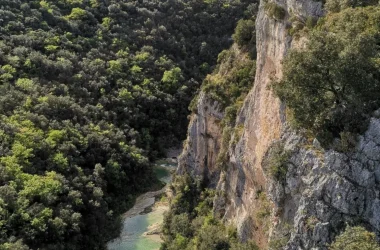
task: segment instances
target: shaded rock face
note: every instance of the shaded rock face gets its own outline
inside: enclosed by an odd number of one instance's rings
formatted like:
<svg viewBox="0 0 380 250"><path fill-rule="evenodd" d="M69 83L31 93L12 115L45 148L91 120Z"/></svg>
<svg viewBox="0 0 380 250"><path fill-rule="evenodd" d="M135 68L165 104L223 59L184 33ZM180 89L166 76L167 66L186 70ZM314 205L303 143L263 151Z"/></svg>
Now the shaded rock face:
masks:
<svg viewBox="0 0 380 250"><path fill-rule="evenodd" d="M284 0L276 3L287 11L284 20L276 20L266 14L264 7L265 3L261 2L256 22L257 68L254 87L247 96L236 122L237 125L244 124L243 132L237 143L231 143L228 151L229 159L226 171L216 168L216 160L221 147L222 133L219 123L225 117L218 104L201 92L198 102L198 112L192 116L189 128L187 141L179 161L178 174L185 172L208 179L210 186L215 187L218 195L214 201L215 214L226 222L237 226L238 233L242 240L254 239L261 249L271 248L269 242L285 239L280 249L325 249L347 222L363 224L380 235L380 202L379 198L380 162L380 120L373 118L367 132L361 137L355 150L349 153L342 153L334 151L324 151L316 142L312 145L296 132L287 127L284 105L276 98L268 87L273 76L282 77L282 59L290 48L302 46L302 41L295 41L288 35L289 19L291 15L306 20L307 17L319 17L323 15L321 2L310 0ZM284 180L280 182L270 177L264 163L272 146L279 142L283 143L285 150L290 152L288 171Z"/></svg>
<svg viewBox="0 0 380 250"><path fill-rule="evenodd" d="M219 125L224 116L223 112L218 108L218 103L208 98L204 93L200 93L197 106L198 106L198 113L192 115L188 131L188 137L185 143L183 151L179 158L179 165L177 173L181 175L187 172L194 176L200 176L209 180L214 183L214 187L219 177L220 171L216 167L216 161L220 149L222 132Z"/></svg>

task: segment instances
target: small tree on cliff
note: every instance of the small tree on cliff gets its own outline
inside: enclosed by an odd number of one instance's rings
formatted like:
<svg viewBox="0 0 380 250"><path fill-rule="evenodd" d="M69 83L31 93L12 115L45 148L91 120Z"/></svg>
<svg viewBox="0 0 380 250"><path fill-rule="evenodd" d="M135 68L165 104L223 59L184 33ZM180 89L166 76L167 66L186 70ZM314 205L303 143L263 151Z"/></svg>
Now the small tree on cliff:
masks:
<svg viewBox="0 0 380 250"><path fill-rule="evenodd" d="M309 34L308 41L303 49L291 51L283 62L283 79L273 85L275 92L286 104L290 109L296 126L310 129L316 134L322 131L327 131L336 137L343 131L358 132L362 131L371 111L379 107L380 85L380 60L378 44L380 40L379 35L380 28L375 24L380 17L380 8L369 7L360 9L348 9L340 13L329 16Z"/></svg>

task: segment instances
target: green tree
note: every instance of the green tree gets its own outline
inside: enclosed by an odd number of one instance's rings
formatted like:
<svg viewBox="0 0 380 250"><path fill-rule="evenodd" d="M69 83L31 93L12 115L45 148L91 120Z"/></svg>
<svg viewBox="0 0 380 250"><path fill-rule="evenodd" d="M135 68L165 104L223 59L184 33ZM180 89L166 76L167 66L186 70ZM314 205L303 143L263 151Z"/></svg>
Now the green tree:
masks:
<svg viewBox="0 0 380 250"><path fill-rule="evenodd" d="M348 9L336 15L328 16L324 22L310 33L305 48L292 50L283 61L283 79L274 84L275 92L291 111L296 126L309 129L316 134L327 131L337 137L341 131L360 132L365 128L365 123L371 111L379 106L380 82L380 60L378 47L379 37L379 27L375 24L380 16L380 8L369 7L362 9Z"/></svg>
<svg viewBox="0 0 380 250"><path fill-rule="evenodd" d="M165 89L170 90L176 89L177 88L179 83L183 78L181 69L178 67L173 68L173 69L165 71L162 78L162 82L164 83Z"/></svg>
<svg viewBox="0 0 380 250"><path fill-rule="evenodd" d="M87 13L86 11L80 8L76 7L77 8L73 8L71 12L67 17L69 20L80 20L84 18L85 16L86 18Z"/></svg>
<svg viewBox="0 0 380 250"><path fill-rule="evenodd" d="M237 25L235 29L235 33L233 34L233 38L234 42L238 44L240 47L243 46L247 45L250 43L255 46L255 23L254 21L249 19L250 20L240 20Z"/></svg>

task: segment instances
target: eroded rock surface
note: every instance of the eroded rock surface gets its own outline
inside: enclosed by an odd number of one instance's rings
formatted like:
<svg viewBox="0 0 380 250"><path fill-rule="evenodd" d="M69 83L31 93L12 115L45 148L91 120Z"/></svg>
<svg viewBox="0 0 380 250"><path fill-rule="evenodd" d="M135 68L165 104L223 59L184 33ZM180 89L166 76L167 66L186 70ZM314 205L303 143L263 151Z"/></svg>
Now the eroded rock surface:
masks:
<svg viewBox="0 0 380 250"><path fill-rule="evenodd" d="M236 123L244 125L243 133L236 144L231 144L229 150L229 159L226 170L218 169L215 163L220 150L222 132L218 122L225 116L217 103L208 98L205 93L201 93L198 103L198 112L192 115L187 142L180 159L178 173L188 172L195 176L207 177L219 195L214 202L215 214L219 216L227 223L231 223L237 226L241 240L254 239L262 249L269 249L269 242L286 239L282 249L324 249L344 226L345 222L362 223L380 235L380 203L379 199L380 159L380 120L373 118L367 132L361 137L355 150L349 153L342 153L332 150L325 152L319 145L318 140L311 143L287 127L284 106L273 94L269 87L272 77L281 77L282 71L281 60L290 48L302 46L302 39L294 40L288 33L290 17L295 16L305 21L307 17L317 18L324 15L321 2L310 0L285 0L276 2L287 12L283 20L276 20L268 16L264 8L265 2L261 2L256 22L257 44L257 68L254 87L247 96ZM275 142L282 142L285 149L290 152L288 171L284 180L280 182L271 178L263 163L271 147Z"/></svg>
<svg viewBox="0 0 380 250"><path fill-rule="evenodd" d="M292 151L285 183L270 182L269 191L278 211L281 222L293 225L290 241L285 249L325 249L327 243L329 243L344 226L346 222L364 224L379 235L380 229L380 202L379 198L380 186L379 178L380 164L380 120L373 118L367 131L360 139L355 149L346 153L342 153L331 150L326 152L317 147L309 147L303 138L293 132L288 131L283 134L281 141L285 144L285 148Z"/></svg>

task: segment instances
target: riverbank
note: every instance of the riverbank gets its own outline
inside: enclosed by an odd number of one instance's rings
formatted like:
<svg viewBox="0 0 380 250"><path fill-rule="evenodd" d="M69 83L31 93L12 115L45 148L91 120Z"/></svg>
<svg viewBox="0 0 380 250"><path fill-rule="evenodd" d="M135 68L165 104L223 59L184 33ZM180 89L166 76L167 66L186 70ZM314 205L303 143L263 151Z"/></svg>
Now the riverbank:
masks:
<svg viewBox="0 0 380 250"><path fill-rule="evenodd" d="M154 168L156 174L159 179L168 184L160 190L148 192L139 196L136 201L133 207L122 216L123 226L120 236L107 244L108 250L157 250L160 248L162 241L160 237L161 230L164 214L169 208L168 203L160 199L165 193L171 181L171 176L177 165L177 161L174 159L165 159L157 162Z"/></svg>

